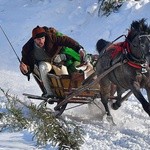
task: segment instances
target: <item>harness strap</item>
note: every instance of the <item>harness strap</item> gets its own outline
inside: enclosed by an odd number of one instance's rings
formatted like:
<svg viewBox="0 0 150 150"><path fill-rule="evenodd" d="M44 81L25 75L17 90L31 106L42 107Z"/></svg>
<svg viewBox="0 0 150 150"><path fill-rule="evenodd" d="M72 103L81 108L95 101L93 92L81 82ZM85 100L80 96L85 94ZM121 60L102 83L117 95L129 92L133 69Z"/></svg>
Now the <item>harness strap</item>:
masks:
<svg viewBox="0 0 150 150"><path fill-rule="evenodd" d="M111 55L111 57L112 59L120 53L118 52L122 52L122 53L126 55L124 56L126 56L128 61L127 60L127 64L135 68L140 69L142 68L141 64L137 62L135 62L131 60L127 57L127 54L130 54L131 52L131 48L130 50L129 44L126 40L125 42L118 43L113 46L115 47L111 47L115 49Z"/></svg>
<svg viewBox="0 0 150 150"><path fill-rule="evenodd" d="M122 42L115 44L111 46L112 50L113 48L114 50L111 55L111 57L112 59L120 53L118 52L123 52L124 47L123 49L123 47L124 43Z"/></svg>
<svg viewBox="0 0 150 150"><path fill-rule="evenodd" d="M138 64L131 61L128 61L127 64L135 68L140 69L142 68L142 66Z"/></svg>

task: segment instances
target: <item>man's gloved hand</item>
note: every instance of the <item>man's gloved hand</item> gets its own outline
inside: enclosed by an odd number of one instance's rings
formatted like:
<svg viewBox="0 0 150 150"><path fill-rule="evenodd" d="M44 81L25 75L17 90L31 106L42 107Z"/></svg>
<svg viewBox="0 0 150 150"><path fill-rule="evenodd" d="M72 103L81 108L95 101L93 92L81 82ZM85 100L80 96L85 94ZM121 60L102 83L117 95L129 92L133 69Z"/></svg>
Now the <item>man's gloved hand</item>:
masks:
<svg viewBox="0 0 150 150"><path fill-rule="evenodd" d="M81 64L86 62L85 55L86 57L86 53L84 49L82 47L79 51L81 62Z"/></svg>
<svg viewBox="0 0 150 150"><path fill-rule="evenodd" d="M59 54L55 56L54 61L56 63L61 63L61 62L66 60L66 55L64 54Z"/></svg>
<svg viewBox="0 0 150 150"><path fill-rule="evenodd" d="M29 82L30 78L30 67L24 63L22 61L20 64L20 70L23 74L27 76Z"/></svg>
<svg viewBox="0 0 150 150"><path fill-rule="evenodd" d="M25 63L21 62L20 65L20 69L21 71L24 75L28 73L29 72L29 68L28 67Z"/></svg>
<svg viewBox="0 0 150 150"><path fill-rule="evenodd" d="M87 63L86 58L86 53L84 49L82 48L80 48L79 52L80 56L80 60L81 60L80 64L76 66L76 69L79 70L84 70L80 68L86 66Z"/></svg>

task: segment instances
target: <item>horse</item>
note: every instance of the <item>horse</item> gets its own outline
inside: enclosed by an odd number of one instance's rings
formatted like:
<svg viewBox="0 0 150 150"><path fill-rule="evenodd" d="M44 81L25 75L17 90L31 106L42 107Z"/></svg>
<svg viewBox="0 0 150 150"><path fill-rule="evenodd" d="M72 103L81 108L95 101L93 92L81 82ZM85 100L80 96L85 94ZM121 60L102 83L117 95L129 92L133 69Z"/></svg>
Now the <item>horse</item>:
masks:
<svg viewBox="0 0 150 150"><path fill-rule="evenodd" d="M130 90L139 101L141 104L145 112L150 116L150 71L149 67L150 61L150 26L146 23L146 19L142 18L141 20L136 20L131 23L128 34L123 36L125 36L125 40L123 42L119 42L115 43L106 42L107 44L103 50L99 48L99 43L100 45L99 39L96 44L96 45L99 56L96 66L96 72L97 76L103 73L103 72L117 63L119 62L123 63L121 65L110 72L103 78L99 81L101 101L104 107L106 112L107 118L110 122L110 118L113 122L113 118L110 112L108 104L109 99L111 90L111 86L112 84L116 85L117 97L116 101L111 105L113 109L117 110L121 105L122 101L121 97L124 92L128 90ZM145 88L147 92L148 101L145 99L140 90L141 88Z"/></svg>

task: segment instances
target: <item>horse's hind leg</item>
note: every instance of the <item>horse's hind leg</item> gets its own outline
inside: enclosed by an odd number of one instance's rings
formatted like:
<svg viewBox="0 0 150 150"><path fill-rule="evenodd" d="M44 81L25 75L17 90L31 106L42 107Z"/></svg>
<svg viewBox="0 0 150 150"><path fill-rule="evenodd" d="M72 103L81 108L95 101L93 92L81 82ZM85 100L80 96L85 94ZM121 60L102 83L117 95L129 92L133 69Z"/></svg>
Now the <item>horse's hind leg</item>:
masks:
<svg viewBox="0 0 150 150"><path fill-rule="evenodd" d="M124 91L125 90L117 86L117 95L116 102L112 104L112 108L115 110L117 110L121 105L122 101L122 97L121 97Z"/></svg>
<svg viewBox="0 0 150 150"><path fill-rule="evenodd" d="M102 91L100 95L101 95L101 101L105 109L107 116L111 116L111 115L108 105L108 98L105 94L104 96Z"/></svg>
<svg viewBox="0 0 150 150"><path fill-rule="evenodd" d="M113 122L113 118L110 112L108 105L108 97L107 99L104 95L104 98L101 94L101 102L102 102L106 112L107 118L106 118L108 122L109 122L114 125L115 125L114 120Z"/></svg>
<svg viewBox="0 0 150 150"><path fill-rule="evenodd" d="M101 101L105 109L107 117L107 120L113 124L114 124L114 122L109 109L108 104L108 100L110 96L110 82L106 81L108 82L104 81L106 82L100 82L100 86L101 88L100 89Z"/></svg>

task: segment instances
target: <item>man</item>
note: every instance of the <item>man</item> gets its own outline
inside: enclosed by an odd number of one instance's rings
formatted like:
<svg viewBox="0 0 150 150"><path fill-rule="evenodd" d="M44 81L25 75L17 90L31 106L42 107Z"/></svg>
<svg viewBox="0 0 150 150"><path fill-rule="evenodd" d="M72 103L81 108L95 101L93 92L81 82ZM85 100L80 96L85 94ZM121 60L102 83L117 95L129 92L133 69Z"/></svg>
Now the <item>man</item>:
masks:
<svg viewBox="0 0 150 150"><path fill-rule="evenodd" d="M80 54L81 63L84 63L85 52L82 46L77 42L71 38L67 36L58 36L54 33L50 31L47 27L43 27L37 26L32 31L32 38L23 46L22 51L22 57L20 65L20 69L23 74L29 76L30 73L34 73L33 74L40 87L43 92L43 96L48 97L52 97L53 95L53 93L49 84L48 81L47 73L51 71L52 69L52 62L55 57L60 51L63 46L68 47L73 49L78 53ZM41 83L40 81L40 77L42 81ZM43 82L44 86L43 88L42 84ZM36 67L37 65L37 69Z"/></svg>

